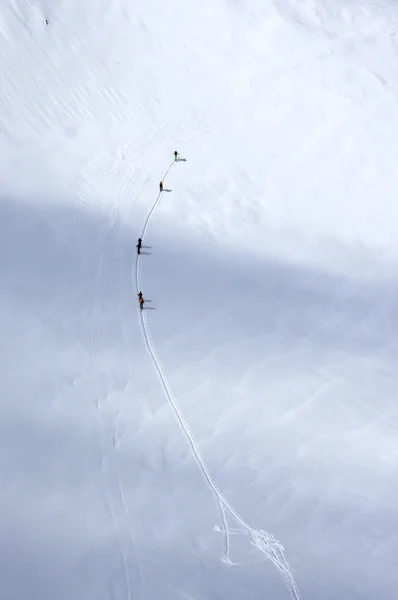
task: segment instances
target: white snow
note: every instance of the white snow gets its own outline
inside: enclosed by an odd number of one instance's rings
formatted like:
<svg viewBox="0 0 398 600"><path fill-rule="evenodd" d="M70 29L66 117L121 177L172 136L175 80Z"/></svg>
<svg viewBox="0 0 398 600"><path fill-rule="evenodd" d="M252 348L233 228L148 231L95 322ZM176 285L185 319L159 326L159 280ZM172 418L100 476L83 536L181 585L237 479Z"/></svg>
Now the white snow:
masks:
<svg viewBox="0 0 398 600"><path fill-rule="evenodd" d="M397 4L391 0L273 0L129 1L125 0L9 0L0 6L0 330L1 386L0 417L0 598L6 600L299 600L396 600L398 596L398 391L396 326L398 315L398 209L396 205L398 128ZM143 251L137 265L136 242L144 230ZM141 314L137 304L138 287L147 301ZM173 164L174 149L185 159ZM165 177L165 191L159 196L159 181Z"/></svg>

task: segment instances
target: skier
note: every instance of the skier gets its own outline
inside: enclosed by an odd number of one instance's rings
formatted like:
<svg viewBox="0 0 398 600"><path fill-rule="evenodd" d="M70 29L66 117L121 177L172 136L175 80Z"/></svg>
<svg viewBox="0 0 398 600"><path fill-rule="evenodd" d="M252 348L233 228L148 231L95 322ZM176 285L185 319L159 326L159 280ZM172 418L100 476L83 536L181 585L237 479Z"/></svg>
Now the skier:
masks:
<svg viewBox="0 0 398 600"><path fill-rule="evenodd" d="M141 296L139 300L140 308L142 310L144 306L144 298Z"/></svg>
<svg viewBox="0 0 398 600"><path fill-rule="evenodd" d="M163 183L164 182L160 181L159 186L160 192L163 192Z"/></svg>
<svg viewBox="0 0 398 600"><path fill-rule="evenodd" d="M143 295L141 291L138 293L139 302L143 297Z"/></svg>
<svg viewBox="0 0 398 600"><path fill-rule="evenodd" d="M176 151L175 150L174 155L175 161L177 161L178 157L178 152Z"/></svg>
<svg viewBox="0 0 398 600"><path fill-rule="evenodd" d="M139 256L141 250L142 240L141 238L138 238L138 242L136 246L137 248L137 252Z"/></svg>

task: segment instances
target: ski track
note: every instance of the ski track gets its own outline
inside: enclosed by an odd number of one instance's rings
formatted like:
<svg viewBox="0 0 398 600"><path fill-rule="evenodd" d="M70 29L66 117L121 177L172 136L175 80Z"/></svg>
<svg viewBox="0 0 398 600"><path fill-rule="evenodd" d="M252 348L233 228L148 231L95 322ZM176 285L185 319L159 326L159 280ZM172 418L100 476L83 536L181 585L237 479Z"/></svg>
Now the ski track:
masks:
<svg viewBox="0 0 398 600"><path fill-rule="evenodd" d="M177 402L174 398L163 368L156 354L152 340L146 314L138 308L138 317L145 345L150 356L165 393L168 403L174 414L191 450L192 455L206 483L216 500L221 514L222 528L224 535L224 551L223 562L230 565L234 565L230 557L231 551L230 531L227 518L227 512L240 527L242 532L248 537L250 541L273 565L279 572L284 580L291 597L295 600L301 600L299 590L285 556L284 548L274 536L264 530L252 528L232 506L219 489L210 472L202 455L186 420ZM159 204L162 193L160 192L149 212L140 237L143 241L151 220ZM141 262L137 253L135 267L136 290L137 295L141 288L140 283L140 268ZM167 170L163 178L163 183L167 178L175 164L174 160Z"/></svg>
<svg viewBox="0 0 398 600"><path fill-rule="evenodd" d="M111 370L102 361L96 368L95 363L99 361L95 354L91 336L88 341L90 362L88 368L88 373L95 371L97 380L105 376L109 384L102 398L97 394L95 399L101 450L101 469L104 493L114 529L122 567L127 600L138 600L141 596L141 570L136 550L130 522L130 518L120 477L117 466L111 466L111 451L114 456L119 442L116 422L117 416L113 423L113 432L111 448L107 440L108 436L105 425L102 406L110 399L114 380ZM107 225L96 244L100 253L99 266L92 278L97 284L97 292L101 293L106 287L106 282L103 271L104 242L120 218L120 208L121 202L133 178L132 172L116 196L115 201L110 208L110 213ZM79 234L80 246L84 268L89 274L89 267L83 243L83 234L81 230L81 203L89 205L85 198L89 190L83 188L87 181L87 174L91 169L98 172L98 161L104 158L102 154L90 162L82 173L80 189L77 195L77 223ZM85 317L91 321L101 313L101 303L99 298L91 293L87 305ZM121 290L127 279L123 272L122 247L122 240L119 239L118 247L120 260L120 284ZM133 558L136 565L137 575L134 592L128 557L129 553ZM125 524L121 523L116 513L118 503L125 517ZM123 533L126 529L129 535L130 543L130 552L123 540ZM121 223L125 224L131 207L131 202ZM110 490L118 490L118 499L112 497ZM123 326L123 336L127 348L127 332ZM113 164L108 171L102 171L102 175L110 175ZM138 197L142 185L133 197ZM125 310L125 305L121 303L120 310ZM93 309L89 310L90 303ZM99 390L104 386L99 385ZM127 391L128 381L125 390ZM122 315L122 324L124 319Z"/></svg>

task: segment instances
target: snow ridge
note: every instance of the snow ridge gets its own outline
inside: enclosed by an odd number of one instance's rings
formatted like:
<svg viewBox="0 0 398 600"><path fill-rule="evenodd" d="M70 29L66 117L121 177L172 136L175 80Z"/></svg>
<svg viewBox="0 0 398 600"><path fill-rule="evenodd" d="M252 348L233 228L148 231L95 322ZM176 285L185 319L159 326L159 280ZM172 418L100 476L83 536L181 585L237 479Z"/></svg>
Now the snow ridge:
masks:
<svg viewBox="0 0 398 600"><path fill-rule="evenodd" d="M224 536L224 551L223 562L230 565L234 565L230 557L231 550L230 533L227 517L227 512L240 527L243 534L249 537L250 542L266 557L281 574L293 600L301 600L299 590L289 565L285 557L284 548L280 542L271 534L261 529L255 529L249 526L241 516L235 510L219 489L212 476L200 451L187 422L179 406L172 393L163 368L155 352L146 315L144 311L139 310L139 320L145 344L163 388L169 405L173 412L184 434L189 445L194 459L209 489L215 497L220 511ZM142 231L141 238L143 239L155 211L160 202L161 192L159 192L158 197L149 212ZM141 288L140 283L140 258L137 254L135 271L136 281L136 289L137 295ZM164 175L163 182L164 182L175 164L174 160Z"/></svg>

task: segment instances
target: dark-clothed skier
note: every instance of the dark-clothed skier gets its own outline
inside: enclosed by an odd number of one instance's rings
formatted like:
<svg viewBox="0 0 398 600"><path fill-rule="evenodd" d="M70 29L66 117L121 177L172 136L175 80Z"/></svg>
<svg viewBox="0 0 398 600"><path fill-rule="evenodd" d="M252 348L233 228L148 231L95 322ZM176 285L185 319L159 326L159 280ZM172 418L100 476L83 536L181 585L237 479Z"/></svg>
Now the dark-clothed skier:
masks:
<svg viewBox="0 0 398 600"><path fill-rule="evenodd" d="M138 296L140 308L142 311L144 304L144 300L142 292L140 291L138 294Z"/></svg>
<svg viewBox="0 0 398 600"><path fill-rule="evenodd" d="M177 161L178 157L178 152L176 151L175 150L174 155L175 161Z"/></svg>
<svg viewBox="0 0 398 600"><path fill-rule="evenodd" d="M159 186L160 192L163 192L163 183L164 182L160 181Z"/></svg>
<svg viewBox="0 0 398 600"><path fill-rule="evenodd" d="M137 253L140 254L142 243L142 239L140 238L138 238L138 242L136 246L137 248Z"/></svg>

